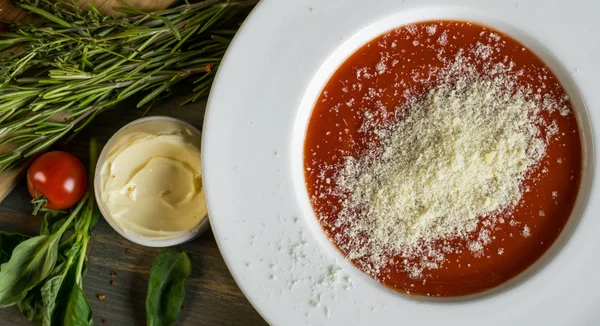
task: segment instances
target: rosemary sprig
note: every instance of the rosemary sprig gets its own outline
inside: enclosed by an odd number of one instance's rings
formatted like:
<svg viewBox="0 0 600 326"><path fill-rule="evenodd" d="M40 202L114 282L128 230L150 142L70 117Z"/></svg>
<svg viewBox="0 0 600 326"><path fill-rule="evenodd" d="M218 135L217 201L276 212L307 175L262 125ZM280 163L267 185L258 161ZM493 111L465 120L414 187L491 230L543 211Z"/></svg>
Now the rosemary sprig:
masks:
<svg viewBox="0 0 600 326"><path fill-rule="evenodd" d="M0 32L0 145L0 172L20 164L23 160L44 150L65 136L81 130L100 113L109 109L127 98L141 93L145 95L138 103L138 108L167 95L175 85L189 79L196 85L188 101L194 101L207 94L222 57L237 29L257 0L207 0L151 13L145 13L127 6L116 9L127 15L123 17L104 16L92 6L84 11L74 1L34 0L19 0L18 4L26 10L43 18L46 23L39 27L27 24L12 24L8 32Z"/></svg>

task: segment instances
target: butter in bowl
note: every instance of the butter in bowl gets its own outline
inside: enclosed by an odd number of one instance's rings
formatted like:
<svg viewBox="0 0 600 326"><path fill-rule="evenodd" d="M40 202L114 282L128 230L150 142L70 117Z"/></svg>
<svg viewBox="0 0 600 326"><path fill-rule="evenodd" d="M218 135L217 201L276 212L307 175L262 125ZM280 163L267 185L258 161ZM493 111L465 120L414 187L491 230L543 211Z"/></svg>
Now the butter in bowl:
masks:
<svg viewBox="0 0 600 326"><path fill-rule="evenodd" d="M111 138L101 152L95 174L95 192L98 205L102 214L110 225L124 237L138 244L153 247L165 247L179 244L189 241L207 229L209 225L202 184L200 142L201 144L201 133L188 123L170 117L154 116L136 120L123 127Z"/></svg>

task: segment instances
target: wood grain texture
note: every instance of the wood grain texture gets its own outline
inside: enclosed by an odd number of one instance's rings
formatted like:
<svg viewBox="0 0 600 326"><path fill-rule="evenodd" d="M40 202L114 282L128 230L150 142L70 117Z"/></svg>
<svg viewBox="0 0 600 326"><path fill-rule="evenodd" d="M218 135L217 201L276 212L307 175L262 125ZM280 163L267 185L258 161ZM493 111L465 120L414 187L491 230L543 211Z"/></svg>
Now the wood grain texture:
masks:
<svg viewBox="0 0 600 326"><path fill-rule="evenodd" d="M88 272L84 280L84 291L92 306L95 325L103 325L101 319L107 319L107 325L145 325L145 299L149 272L154 258L160 249L148 248L133 244L116 233L102 218L98 224L90 242ZM220 254L210 230L207 232L191 242L178 247L190 253L193 272L187 284L187 292L184 304L187 308L185 312L181 312L178 325L267 325L256 312L243 295L231 276ZM96 137L103 146L112 134L127 123L142 116L144 109L135 109L136 100L132 99L107 112L100 115L68 144L58 144L53 148L69 150L84 161L87 167L89 137ZM0 205L0 230L37 234L42 219L30 215L32 208L25 182L21 180L15 189ZM201 130L205 106L205 102L189 104L183 107L178 105L192 93L190 85L179 87L168 101L157 104L150 114L172 116L189 122ZM16 307L0 309L0 325L29 325L28 321L23 318ZM107 299L100 301L95 297L99 294L105 295ZM118 274L115 278L110 275L113 270ZM114 286L110 284L111 278L116 282ZM126 253L127 248L131 249L130 253Z"/></svg>
<svg viewBox="0 0 600 326"><path fill-rule="evenodd" d="M27 15L25 11L19 8L13 4L11 0L0 0L0 20L5 21L25 21Z"/></svg>

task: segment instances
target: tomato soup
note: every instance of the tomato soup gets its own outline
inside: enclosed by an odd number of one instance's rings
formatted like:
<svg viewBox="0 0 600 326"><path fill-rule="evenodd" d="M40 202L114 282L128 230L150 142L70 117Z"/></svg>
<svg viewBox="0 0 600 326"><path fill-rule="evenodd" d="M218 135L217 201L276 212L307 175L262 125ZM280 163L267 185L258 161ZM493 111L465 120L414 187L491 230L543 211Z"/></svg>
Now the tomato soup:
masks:
<svg viewBox="0 0 600 326"><path fill-rule="evenodd" d="M310 118L305 139L304 162L306 186L314 210L324 231L341 252L360 269L384 285L398 292L418 295L447 297L474 294L497 286L521 273L543 255L558 237L570 217L579 189L582 164L582 151L578 123L568 96L557 78L541 59L516 40L494 29L473 23L457 21L427 21L400 27L374 39L357 50L338 68L324 87L317 100ZM539 137L545 141L545 153L536 164L528 168L526 176L520 185L521 194L517 204L495 215L492 227L482 215L475 230L470 230L467 236L447 239L436 244L442 250L441 246L451 247L433 267L425 266L419 275L413 275L405 265L410 261L419 257L394 256L375 273L352 254L348 244L354 240L340 219L339 213L350 195L336 190L339 174L348 158L359 159L369 147L377 146L381 141L374 133L373 129L394 119L401 120L411 116L411 111L398 115L398 108L411 98L426 94L436 85L435 75L459 56L471 60L476 71L483 75L496 64L502 64L517 84L531 91L525 95L540 106L539 116L545 123L539 125L540 131ZM480 235L485 230L486 241L477 252L468 249ZM562 102L560 109L550 110L540 107ZM369 238L370 234L356 235Z"/></svg>

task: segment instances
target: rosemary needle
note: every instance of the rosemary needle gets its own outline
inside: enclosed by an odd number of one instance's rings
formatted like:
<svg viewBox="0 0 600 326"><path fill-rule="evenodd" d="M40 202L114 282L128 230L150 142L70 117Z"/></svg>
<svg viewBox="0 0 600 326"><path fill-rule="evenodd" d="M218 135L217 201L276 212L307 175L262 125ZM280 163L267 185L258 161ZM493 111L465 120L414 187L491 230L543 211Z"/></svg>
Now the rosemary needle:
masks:
<svg viewBox="0 0 600 326"><path fill-rule="evenodd" d="M137 106L143 106L168 95L173 86L188 79L195 84L194 93L187 102L194 101L208 93L217 69L230 41L240 24L258 0L207 0L150 13L142 12L126 5L116 9L126 15L122 17L105 16L91 5L83 11L74 1L34 0L17 0L18 4L26 10L41 17L44 23L40 26L12 22L8 32L0 32L0 143L0 171L5 171L21 163L27 158L44 150L62 138L80 130L92 121L98 114L135 95L143 94Z"/></svg>

